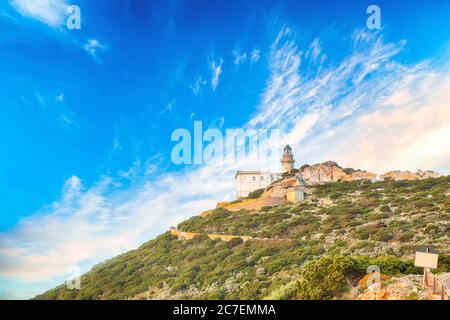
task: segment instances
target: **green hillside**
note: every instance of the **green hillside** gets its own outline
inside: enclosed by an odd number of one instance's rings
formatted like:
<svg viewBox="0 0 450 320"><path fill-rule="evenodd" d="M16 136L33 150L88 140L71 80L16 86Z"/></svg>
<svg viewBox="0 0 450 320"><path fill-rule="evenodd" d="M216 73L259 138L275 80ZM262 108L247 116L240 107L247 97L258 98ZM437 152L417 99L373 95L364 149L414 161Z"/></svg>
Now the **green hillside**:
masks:
<svg viewBox="0 0 450 320"><path fill-rule="evenodd" d="M190 240L178 240L167 232L136 249L96 266L81 278L81 290L70 290L62 285L41 295L37 299L262 299L329 299L345 297L345 293L364 275L367 266L375 264L380 266L383 274L392 275L422 273L411 263L417 245L431 245L441 253L439 272L450 272L449 239L450 203L449 195L450 177L411 181L389 181L378 182L362 181L329 183L316 187L307 201L297 205L283 205L275 207L265 207L258 212L242 210L236 213L219 208L206 217L194 217L180 224L177 229L203 234ZM245 242L237 238L228 242L208 239L208 233L252 236L256 238Z"/></svg>

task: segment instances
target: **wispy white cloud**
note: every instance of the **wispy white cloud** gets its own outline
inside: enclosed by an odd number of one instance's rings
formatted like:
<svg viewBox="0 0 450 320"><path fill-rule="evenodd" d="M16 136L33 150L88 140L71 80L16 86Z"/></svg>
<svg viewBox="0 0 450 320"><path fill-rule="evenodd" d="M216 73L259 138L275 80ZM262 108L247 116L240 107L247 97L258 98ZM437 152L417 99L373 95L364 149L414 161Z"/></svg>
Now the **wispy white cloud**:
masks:
<svg viewBox="0 0 450 320"><path fill-rule="evenodd" d="M223 59L221 58L218 60L212 60L210 64L210 66L212 74L211 81L211 85L213 90L216 90L217 86L218 86L220 77L222 73L222 71Z"/></svg>
<svg viewBox="0 0 450 320"><path fill-rule="evenodd" d="M172 115L177 104L175 99L171 99L167 104L166 107L165 107L161 110L160 115Z"/></svg>
<svg viewBox="0 0 450 320"><path fill-rule="evenodd" d="M320 44L320 40L316 38L313 41L309 47L305 54L305 58L310 58L311 60L314 64L318 62L318 61L322 63L324 62L327 57L326 54L322 54L322 49Z"/></svg>
<svg viewBox="0 0 450 320"><path fill-rule="evenodd" d="M55 100L59 102L64 102L65 97L64 93L61 93L55 97Z"/></svg>
<svg viewBox="0 0 450 320"><path fill-rule="evenodd" d="M24 16L30 17L34 19L38 20L52 27L59 27L63 23L66 16L66 12L68 5L67 0L10 0L11 5L15 8Z"/></svg>
<svg viewBox="0 0 450 320"><path fill-rule="evenodd" d="M450 147L443 140L450 127L450 93L447 89L450 77L449 66L434 66L429 62L422 62L412 65L402 65L394 57L405 47L405 40L395 44L383 42L383 37L359 29L353 33L352 42L353 52L339 64L320 69L313 75L301 73L304 51L298 48L292 31L284 29L279 34L270 54L271 75L258 112L250 122L250 126L274 127L283 128L285 140L297 150L297 159L306 162L322 161L332 159L349 166L359 167L377 172L395 169L435 169L449 174L450 167L447 163ZM318 48L318 42L314 41L309 48L309 55L313 58L323 54Z"/></svg>
<svg viewBox="0 0 450 320"><path fill-rule="evenodd" d="M298 164L334 159L343 165L372 170L378 173L392 169L434 169L450 174L450 147L446 138L450 133L450 77L450 65L434 65L432 60L410 65L400 64L394 57L404 48L405 43L385 43L381 37L358 30L352 38L352 52L341 62L321 68L316 74L302 73L302 66L309 61L303 54L312 47L299 48L294 35L289 28L282 28L268 54L270 75L257 112L244 127L278 128L282 130L283 140L293 145ZM0 277L31 281L54 278L63 275L67 266L75 264L89 265L134 247L183 219L215 206L215 201L232 199L234 193L233 174L237 168L262 168L270 163L259 163L246 159L238 163L223 161L189 171L165 174L151 180L139 172L148 170L125 171L132 180L130 188L120 188L123 177L104 177L92 187L83 186L81 180L73 176L64 186L60 200L44 208L33 216L22 220L14 230L0 235ZM216 88L221 73L222 59L211 64ZM144 167L154 174L156 159L135 165ZM310 52L313 58L326 54L317 48Z"/></svg>
<svg viewBox="0 0 450 320"><path fill-rule="evenodd" d="M83 49L92 56L95 60L99 60L99 58L98 53L107 49L107 46L103 45L105 44L100 43L100 41L96 39L90 39L86 41L87 42L83 45Z"/></svg>
<svg viewBox="0 0 450 320"><path fill-rule="evenodd" d="M199 94L201 90L201 88L207 84L207 81L205 80L201 77L199 77L190 87L190 88L194 93L195 94Z"/></svg>
<svg viewBox="0 0 450 320"><path fill-rule="evenodd" d="M86 261L96 262L134 247L194 212L214 206L214 199L218 199L227 189L225 181L204 181L201 175L197 178L198 173L170 174L153 181L133 181L139 185L123 191L113 191L119 181L106 177L93 187L85 189L77 177L73 177L66 182L60 200L45 208L34 216L22 220L14 230L6 234L0 234L0 277L10 277L24 281L43 280L63 275L69 265L78 265ZM204 176L213 173L202 170ZM216 185L217 182L222 182L222 187ZM148 170L155 170L150 165ZM189 185L189 191L185 188Z"/></svg>
<svg viewBox="0 0 450 320"><path fill-rule="evenodd" d="M241 51L240 49L236 49L232 52L234 60L233 62L235 65L239 65L244 63L248 60L252 64L258 62L260 58L260 50L256 48L253 49L253 50L249 52Z"/></svg>
<svg viewBox="0 0 450 320"><path fill-rule="evenodd" d="M108 50L108 46L97 39L93 38L80 41L76 41L72 39L62 26L65 25L72 12L67 10L71 4L66 0L8 0L12 7L23 16L37 20L53 28L61 35L64 35L61 38L65 40L68 45L74 45L82 49L92 57L97 62L101 62L100 52ZM6 13L1 13L6 16L8 16L10 19L21 20Z"/></svg>
<svg viewBox="0 0 450 320"><path fill-rule="evenodd" d="M79 125L81 120L71 109L66 102L66 98L64 93L58 93L40 88L35 87L27 82L23 84L27 86L29 92L21 97L21 105L34 115L36 120L39 122L52 124L62 128L72 128Z"/></svg>
<svg viewBox="0 0 450 320"><path fill-rule="evenodd" d="M337 154L339 160L353 166L358 165L373 170L394 170L398 168L412 170L422 168L426 169L430 168L448 174L450 170L448 160L450 156L450 147L447 139L450 135L450 91L445 88L450 88L450 74L443 73L424 64L408 70L398 82L394 83L390 93L380 98L376 104L370 105L365 113L351 118L336 126L335 135L326 142L330 146L327 155ZM339 148L350 151L348 153L340 151Z"/></svg>
<svg viewBox="0 0 450 320"><path fill-rule="evenodd" d="M254 63L258 62L260 58L260 50L256 48L254 48L251 53L250 58L251 62Z"/></svg>
<svg viewBox="0 0 450 320"><path fill-rule="evenodd" d="M238 50L234 50L233 53L234 63L235 65L239 65L245 62L247 58L247 53L243 52L241 52Z"/></svg>

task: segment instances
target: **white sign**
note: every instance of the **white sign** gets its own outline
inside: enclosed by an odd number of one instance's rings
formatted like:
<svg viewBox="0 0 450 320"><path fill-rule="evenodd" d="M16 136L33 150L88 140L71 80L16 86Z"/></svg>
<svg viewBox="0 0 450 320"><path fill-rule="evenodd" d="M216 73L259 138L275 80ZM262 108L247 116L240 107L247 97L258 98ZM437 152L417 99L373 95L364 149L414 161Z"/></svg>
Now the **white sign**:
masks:
<svg viewBox="0 0 450 320"><path fill-rule="evenodd" d="M417 251L415 257L415 266L420 267L435 269L437 268L438 262L438 254L432 253L421 252Z"/></svg>

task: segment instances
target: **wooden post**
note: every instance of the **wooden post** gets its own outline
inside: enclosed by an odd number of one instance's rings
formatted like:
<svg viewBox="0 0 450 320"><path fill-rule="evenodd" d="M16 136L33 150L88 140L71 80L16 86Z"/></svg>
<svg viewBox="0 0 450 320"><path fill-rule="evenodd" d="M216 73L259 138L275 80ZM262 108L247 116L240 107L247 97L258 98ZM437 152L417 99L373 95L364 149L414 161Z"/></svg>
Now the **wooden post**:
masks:
<svg viewBox="0 0 450 320"><path fill-rule="evenodd" d="M424 274L423 279L422 290L426 290L425 289L427 285L427 268L424 268Z"/></svg>
<svg viewBox="0 0 450 320"><path fill-rule="evenodd" d="M436 294L436 276L434 276L433 279L433 294Z"/></svg>
<svg viewBox="0 0 450 320"><path fill-rule="evenodd" d="M427 268L424 268L424 277L423 281L422 290L425 290L425 288L428 284L427 279ZM429 253L429 249L427 246L426 251L426 253Z"/></svg>

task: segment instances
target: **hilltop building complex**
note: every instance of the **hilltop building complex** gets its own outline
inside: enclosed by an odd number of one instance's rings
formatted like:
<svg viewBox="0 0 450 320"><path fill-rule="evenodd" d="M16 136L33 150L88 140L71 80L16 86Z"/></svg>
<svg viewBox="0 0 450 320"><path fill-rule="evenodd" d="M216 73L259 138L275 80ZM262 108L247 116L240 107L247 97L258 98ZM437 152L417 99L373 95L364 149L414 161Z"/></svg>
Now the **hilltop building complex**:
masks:
<svg viewBox="0 0 450 320"><path fill-rule="evenodd" d="M281 158L282 173L273 173L269 171L257 171L253 170L249 171L237 171L235 176L236 186L236 195L237 199L241 199L246 197L252 192L261 189L265 188L275 181L281 178L283 173L289 172L294 169L294 165L295 161L293 155L292 148L287 144L283 150L282 160Z"/></svg>

